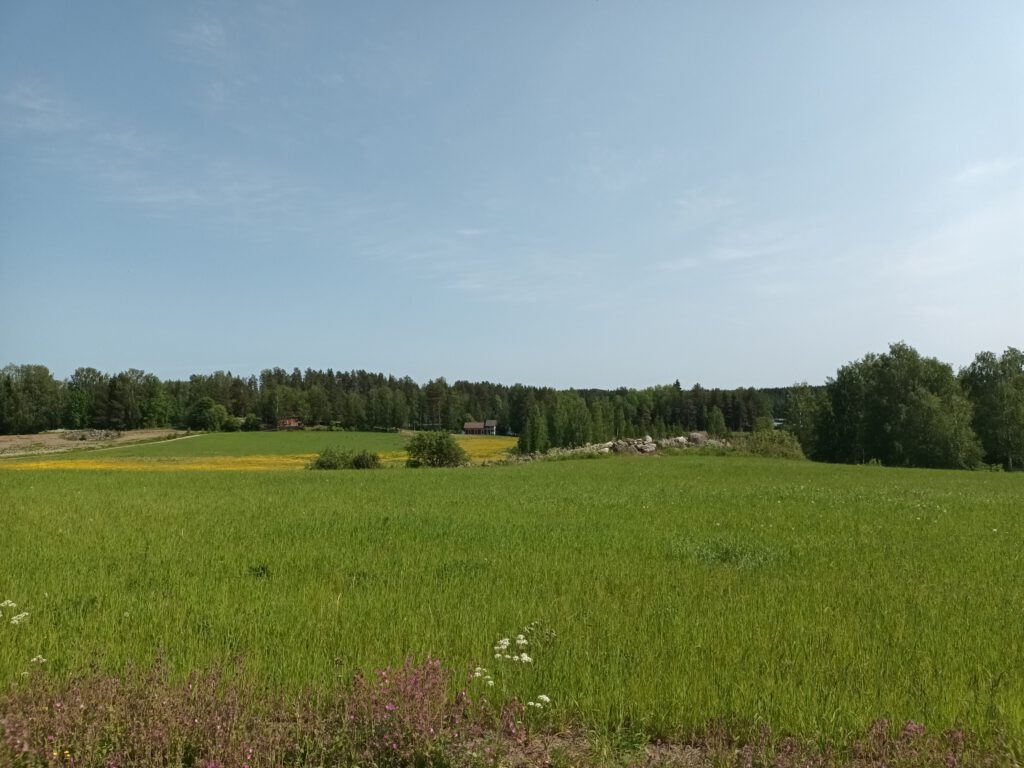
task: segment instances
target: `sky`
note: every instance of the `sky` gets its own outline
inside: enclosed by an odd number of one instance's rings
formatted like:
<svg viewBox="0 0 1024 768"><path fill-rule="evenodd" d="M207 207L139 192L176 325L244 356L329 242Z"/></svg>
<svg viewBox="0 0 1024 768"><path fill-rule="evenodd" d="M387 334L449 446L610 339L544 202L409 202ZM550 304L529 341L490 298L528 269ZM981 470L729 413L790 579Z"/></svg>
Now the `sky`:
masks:
<svg viewBox="0 0 1024 768"><path fill-rule="evenodd" d="M245 375L270 367L378 371L424 382L437 377L561 387L641 387L667 383L727 387L822 383L842 365L901 340L958 368L982 351L1024 347L1024 4L1018 2L609 2L207 2L133 3L7 0L0 5L0 364L42 363L62 378L84 365L115 373L133 366L169 379L224 369Z"/></svg>

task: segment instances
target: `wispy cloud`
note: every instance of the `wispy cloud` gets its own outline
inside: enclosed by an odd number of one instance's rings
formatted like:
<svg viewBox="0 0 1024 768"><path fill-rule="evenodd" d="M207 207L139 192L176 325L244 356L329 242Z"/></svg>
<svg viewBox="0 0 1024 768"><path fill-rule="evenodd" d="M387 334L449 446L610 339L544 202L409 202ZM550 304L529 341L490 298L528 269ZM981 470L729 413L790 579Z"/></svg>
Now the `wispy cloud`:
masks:
<svg viewBox="0 0 1024 768"><path fill-rule="evenodd" d="M762 259L796 251L806 246L817 230L810 226L797 226L784 221L732 234L710 250L707 257L712 261L722 263L743 262Z"/></svg>
<svg viewBox="0 0 1024 768"><path fill-rule="evenodd" d="M793 295L797 293L801 290L801 286L797 281L777 280L772 280L761 282L754 282L752 286L753 292L770 299L781 298Z"/></svg>
<svg viewBox="0 0 1024 768"><path fill-rule="evenodd" d="M704 188L694 188L686 191L674 201L674 205L682 222L690 226L702 226L719 222L731 214L735 213L740 202L739 198L733 195Z"/></svg>
<svg viewBox="0 0 1024 768"><path fill-rule="evenodd" d="M1024 166L1024 162L1020 156L1006 156L998 158L984 160L971 163L952 175L951 180L954 184L978 184L1001 177Z"/></svg>
<svg viewBox="0 0 1024 768"><path fill-rule="evenodd" d="M112 148L118 152L136 156L143 156L156 154L164 150L167 142L162 138L145 134L134 128L121 128L110 130L101 130L95 133L93 138L97 144Z"/></svg>
<svg viewBox="0 0 1024 768"><path fill-rule="evenodd" d="M235 224L248 223L253 234L266 230L266 223L272 221L274 230L303 230L312 212L300 203L306 193L301 187L259 172L239 167L223 165L215 169L196 174L187 181L151 173L112 174L111 197L123 203L144 207L158 218L170 218L184 214L205 216L209 220Z"/></svg>
<svg viewBox="0 0 1024 768"><path fill-rule="evenodd" d="M221 112L243 102L243 94L262 96L264 92L258 88L258 78L253 71L253 61L243 61L242 50L232 39L231 27L216 19L208 18L192 22L189 26L170 33L169 38L172 45L172 56L195 66L207 80L199 81L194 99L194 105L213 112ZM247 124L244 128L251 132L259 129L255 126Z"/></svg>
<svg viewBox="0 0 1024 768"><path fill-rule="evenodd" d="M46 134L58 134L74 130L81 125L82 120L63 99L44 87L27 84L21 84L8 88L0 97L0 127L7 131Z"/></svg>
<svg viewBox="0 0 1024 768"><path fill-rule="evenodd" d="M47 151L38 155L40 162L61 167L65 171L93 181L97 198L146 208L153 216L167 218L186 212L200 213L234 223L249 220L255 225L274 219L285 229L294 229L306 216L306 209L298 203L302 190L279 174L218 159L183 155L168 136L144 132L133 126L83 110L45 86L19 83L0 93L0 129L47 137Z"/></svg>
<svg viewBox="0 0 1024 768"><path fill-rule="evenodd" d="M392 269L405 280L414 279L437 289L457 293L465 299L519 305L539 305L571 302L581 304L607 292L609 285L608 265L622 264L622 260L603 253L567 253L550 243L530 238L503 245L499 251L484 245L486 241L475 235L467 237L463 231L450 229L431 232L419 232L384 242L367 243L361 250L362 257Z"/></svg>
<svg viewBox="0 0 1024 768"><path fill-rule="evenodd" d="M204 20L195 22L186 29L177 31L172 34L172 41L181 49L194 56L205 59L223 60L227 53L227 38L222 24L215 20Z"/></svg>
<svg viewBox="0 0 1024 768"><path fill-rule="evenodd" d="M883 270L886 274L920 283L948 281L958 275L983 276L987 281L999 274L1003 280L1016 273L1018 280L1024 271L1024 198L1019 193L995 200L987 199L984 205L970 209L929 229L921 231L894 247L886 258ZM1009 275L999 268L1013 270Z"/></svg>
<svg viewBox="0 0 1024 768"><path fill-rule="evenodd" d="M680 257L659 262L654 265L655 271L668 272L680 272L694 269L700 266L701 262L699 259L691 257Z"/></svg>

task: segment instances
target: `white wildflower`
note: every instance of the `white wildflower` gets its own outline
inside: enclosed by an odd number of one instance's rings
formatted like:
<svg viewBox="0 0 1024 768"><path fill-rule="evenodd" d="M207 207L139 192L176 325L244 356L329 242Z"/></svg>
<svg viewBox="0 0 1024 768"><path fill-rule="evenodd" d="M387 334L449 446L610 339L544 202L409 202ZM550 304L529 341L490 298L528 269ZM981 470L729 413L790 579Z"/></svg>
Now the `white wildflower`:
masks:
<svg viewBox="0 0 1024 768"><path fill-rule="evenodd" d="M482 677L482 673L479 671L475 671L473 676L475 677L473 678L478 678Z"/></svg>
<svg viewBox="0 0 1024 768"><path fill-rule="evenodd" d="M527 704L528 707L534 707L538 706L536 702L532 701L528 701Z"/></svg>
<svg viewBox="0 0 1024 768"><path fill-rule="evenodd" d="M24 612L13 617L10 622L11 624L16 625L21 623L25 621L29 618L29 613Z"/></svg>
<svg viewBox="0 0 1024 768"><path fill-rule="evenodd" d="M518 658L523 663L531 663L533 660L527 653L523 652Z"/></svg>
<svg viewBox="0 0 1024 768"><path fill-rule="evenodd" d="M545 704L549 704L551 700L547 695L542 694L537 696L537 700Z"/></svg>
<svg viewBox="0 0 1024 768"><path fill-rule="evenodd" d="M0 608L13 608L17 607L16 603L15 603L8 599L6 599L0 604Z"/></svg>
<svg viewBox="0 0 1024 768"><path fill-rule="evenodd" d="M31 663L42 664L48 661L41 655L37 655L30 660Z"/></svg>
<svg viewBox="0 0 1024 768"><path fill-rule="evenodd" d="M498 653L497 652L494 656L495 659L500 659L502 658L502 654Z"/></svg>
<svg viewBox="0 0 1024 768"><path fill-rule="evenodd" d="M508 654L504 654L503 658L506 659L510 659L515 658Z"/></svg>
<svg viewBox="0 0 1024 768"><path fill-rule="evenodd" d="M488 686L493 687L495 684L493 679L488 679L486 682Z"/></svg>

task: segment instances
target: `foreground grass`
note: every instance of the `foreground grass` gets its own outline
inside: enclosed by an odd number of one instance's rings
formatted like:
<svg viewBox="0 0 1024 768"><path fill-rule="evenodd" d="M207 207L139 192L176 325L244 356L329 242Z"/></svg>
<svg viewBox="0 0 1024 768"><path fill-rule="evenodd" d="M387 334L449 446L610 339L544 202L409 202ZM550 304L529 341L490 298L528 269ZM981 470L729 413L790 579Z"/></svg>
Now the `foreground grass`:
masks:
<svg viewBox="0 0 1024 768"><path fill-rule="evenodd" d="M1024 567L1020 476L844 467L740 458L681 456L530 464L486 469L321 473L212 473L0 472L3 525L0 595L30 617L17 625L0 622L0 684L15 684L37 654L46 658L46 674L60 680L89 669L116 674L164 655L172 677L244 657L244 678L265 691L329 690L357 671L433 655L458 672L485 665L496 679L494 702L550 695L547 726L579 725L599 733L691 738L717 719L734 735L755 734L763 724L776 733L845 744L881 717L923 723L931 732L960 728L1011 751L1024 745ZM555 633L527 665L494 659L493 644L534 620Z"/></svg>

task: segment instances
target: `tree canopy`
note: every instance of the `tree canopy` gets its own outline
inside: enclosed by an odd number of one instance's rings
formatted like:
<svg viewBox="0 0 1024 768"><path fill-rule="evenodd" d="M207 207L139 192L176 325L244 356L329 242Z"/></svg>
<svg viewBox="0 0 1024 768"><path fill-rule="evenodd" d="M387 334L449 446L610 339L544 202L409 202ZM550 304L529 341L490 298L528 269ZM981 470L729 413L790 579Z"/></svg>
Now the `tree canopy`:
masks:
<svg viewBox="0 0 1024 768"><path fill-rule="evenodd" d="M532 451L649 434L657 438L703 429L718 434L750 431L780 417L812 460L854 463L874 461L893 466L970 467L982 461L1015 470L1024 466L1024 353L1011 347L1000 356L983 351L957 375L949 364L922 355L905 343L897 343L881 354L872 354L843 366L822 387L804 384L772 389L706 389L697 384L686 390L678 382L646 388L560 390L544 387L447 380L441 376L421 385L412 379L362 371L264 369L258 376L241 376L222 371L166 381L136 368L111 375L90 367L78 368L67 380L57 380L44 365L9 365L0 371L0 434L28 433L57 428L131 429L169 426L198 429L256 429L288 419L346 429L459 431L465 421L497 420L499 434L519 436L520 450Z"/></svg>

